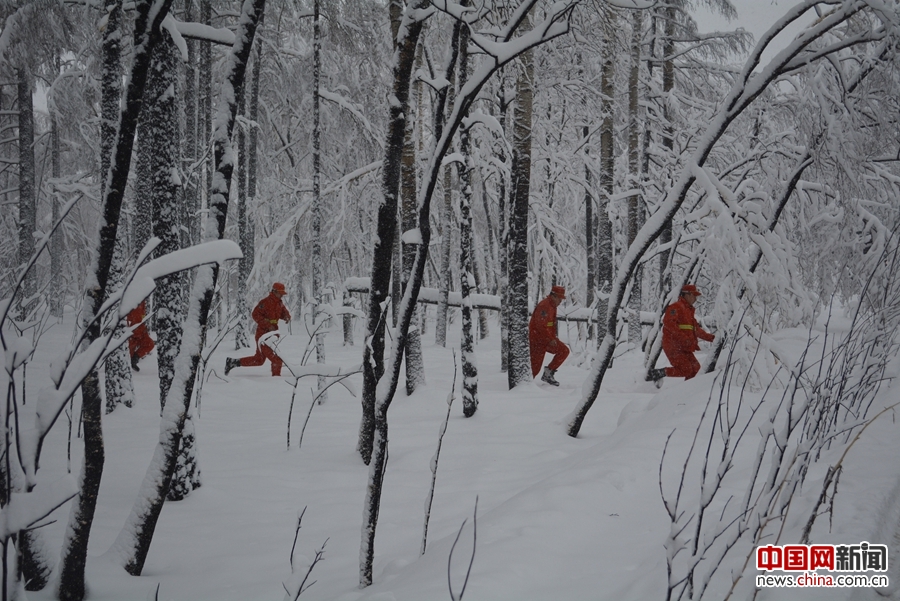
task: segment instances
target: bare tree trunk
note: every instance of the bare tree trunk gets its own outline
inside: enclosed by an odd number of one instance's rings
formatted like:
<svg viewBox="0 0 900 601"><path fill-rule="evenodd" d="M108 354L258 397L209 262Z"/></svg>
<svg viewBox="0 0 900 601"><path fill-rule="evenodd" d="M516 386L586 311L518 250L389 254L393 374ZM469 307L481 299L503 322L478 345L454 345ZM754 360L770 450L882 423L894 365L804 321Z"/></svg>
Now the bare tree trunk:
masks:
<svg viewBox="0 0 900 601"><path fill-rule="evenodd" d="M499 295L501 299L500 323L501 337L501 372L507 372L509 368L509 252L509 208L512 203L512 197L507 198L507 180L505 174L501 173L498 186L499 207L498 211L499 233ZM499 80L497 103L499 116L502 129L506 133L507 127L509 101L505 92L505 79L502 75ZM501 165L507 166L507 157L501 144L497 159ZM512 186L508 190L512 193Z"/></svg>
<svg viewBox="0 0 900 601"><path fill-rule="evenodd" d="M187 175L183 189L183 213L182 246L186 247L199 242L198 230L200 203L199 179L195 164L198 157L198 122L199 110L197 88L197 47L199 42L195 40L186 40L187 45L188 59L184 66L184 91L183 95L184 111L183 159L182 170ZM194 22L194 0L184 0L184 22Z"/></svg>
<svg viewBox="0 0 900 601"><path fill-rule="evenodd" d="M120 212L129 170L135 133L152 51L161 38L160 24L168 13L172 0L137 1L137 17L135 23L135 51L124 104L121 113L114 156L111 163L102 207L98 247L92 268L92 287L87 290L85 318L88 325L87 343L93 342L100 336L100 323L95 320L104 300L116 241ZM92 369L82 384L82 396L85 450L84 462L79 479L79 492L73 501L60 563L58 596L61 601L81 601L85 594L85 571L88 543L104 461L104 451L101 420L101 398L97 369Z"/></svg>
<svg viewBox="0 0 900 601"><path fill-rule="evenodd" d="M101 96L101 122L100 165L101 197L105 196L106 186L105 176L109 171L112 151L115 139L121 92L121 1L110 5L104 37L103 50L103 74ZM109 356L105 364L106 413L111 413L120 403L132 408L134 401L132 375L127 344L123 345ZM126 232L123 228L117 232L117 238L110 273L109 289L114 291L123 285L128 262L128 249ZM117 328L119 336L125 333L125 324L120 324Z"/></svg>
<svg viewBox="0 0 900 601"><path fill-rule="evenodd" d="M248 197L247 190L248 172L247 142L244 127L239 127L237 133L238 159L236 175L238 239L244 258L238 261L237 291L235 303L236 324L234 330L234 342L236 350L250 347L248 328L250 311L247 301L247 280L251 271L246 267L251 263L247 258L252 254L252 244L250 240L248 222ZM246 117L246 94L242 94L238 100L238 113Z"/></svg>
<svg viewBox="0 0 900 601"><path fill-rule="evenodd" d="M674 160L674 115L672 109L673 102L669 102L674 86L675 25L676 13L674 5L668 4L664 10L663 73L663 113L664 123L662 145L666 153L666 161ZM658 298L662 299L672 287L672 276L670 267L675 249L671 248L667 251L660 253L659 262ZM660 245L671 244L673 237L672 222L668 221L660 235Z"/></svg>
<svg viewBox="0 0 900 601"><path fill-rule="evenodd" d="M325 272L323 259L321 253L321 241L322 203L320 185L321 178L320 105L321 40L319 0L314 0L314 26L313 113L313 199L312 225L313 233L312 271L314 307L313 312L314 324L321 314L321 306L325 301ZM325 364L325 333L318 329L316 336L316 359L318 364ZM326 386L326 379L319 375L317 395L320 404L326 400L327 394L324 390Z"/></svg>
<svg viewBox="0 0 900 601"><path fill-rule="evenodd" d="M36 229L34 131L34 118L31 77L25 67L16 68L18 117L18 171L19 181L18 226L19 230L18 259L21 266L25 265L34 253L34 233ZM23 318L37 290L35 270L30 270L26 275L23 287L22 308Z"/></svg>
<svg viewBox="0 0 900 601"><path fill-rule="evenodd" d="M532 126L532 108L534 89L534 74L533 51L526 51L520 56L518 76L516 82L517 92L513 128L514 132L512 168L512 194L509 225L510 229L508 251L508 336L509 344L508 367L508 384L510 389L532 380L528 333L529 308L528 303L528 224L531 166ZM530 28L530 18L523 28Z"/></svg>
<svg viewBox="0 0 900 601"><path fill-rule="evenodd" d="M601 59L601 92L604 104L600 135L600 173L599 180L600 192L597 215L597 238L595 244L597 255L596 267L597 271L596 286L601 291L608 291L613 278L613 245L612 226L609 216L609 203L614 190L615 164L615 121L615 57L614 34L616 27L617 16L615 11L607 8L605 12L606 18L604 22L607 35ZM597 302L597 341L598 347L606 334L606 322L602 318L606 310L606 302Z"/></svg>
<svg viewBox="0 0 900 601"><path fill-rule="evenodd" d="M451 166L447 164L444 168L443 187L443 205L440 255L441 259L440 300L437 307L436 326L436 344L446 347L447 341L448 313L448 302L451 285L451 270L450 265L453 209L451 171Z"/></svg>
<svg viewBox="0 0 900 601"><path fill-rule="evenodd" d="M643 11L635 10L632 15L631 63L629 77L628 163L629 171L629 189L637 191L628 198L628 224L627 243L630 247L639 231L642 198L639 191L641 183L639 155L640 124L639 113L640 63ZM632 348L639 348L641 341L642 328L640 318L642 290L642 267L638 266L632 279L629 300L628 341Z"/></svg>

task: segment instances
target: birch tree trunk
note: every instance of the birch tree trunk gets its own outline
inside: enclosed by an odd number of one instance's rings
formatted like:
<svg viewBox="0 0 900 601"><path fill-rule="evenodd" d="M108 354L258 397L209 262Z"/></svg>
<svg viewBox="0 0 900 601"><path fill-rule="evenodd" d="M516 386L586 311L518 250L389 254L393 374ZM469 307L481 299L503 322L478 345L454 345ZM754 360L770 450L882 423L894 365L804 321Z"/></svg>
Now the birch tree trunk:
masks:
<svg viewBox="0 0 900 601"><path fill-rule="evenodd" d="M423 114L421 107L421 82L413 83L411 107L414 102L417 106L417 119L411 118L407 120L401 168L401 206L400 227L403 234L401 238L402 272L402 291L406 288L410 275L418 244L417 236L407 236L415 230L417 225L417 208L416 127ZM417 389L425 384L425 370L422 356L421 339L419 328L419 310L417 306L408 333L408 340L405 352L406 374L406 394L411 395ZM423 46L419 43L416 54L416 65L421 67L422 61Z"/></svg>
<svg viewBox="0 0 900 601"><path fill-rule="evenodd" d="M95 319L105 297L111 263L115 246L122 202L128 178L135 132L139 116L152 50L161 38L160 25L169 10L172 0L141 0L136 3L137 13L134 32L134 55L124 103L121 112L114 154L111 161L106 190L101 208L98 249L94 259L87 287L84 314L88 324L87 345L100 336L100 323ZM88 544L104 462L104 451L101 420L101 398L97 369L92 369L82 384L82 397L85 450L83 465L79 477L79 492L73 500L60 563L58 596L61 601L81 601L85 594L85 570Z"/></svg>
<svg viewBox="0 0 900 601"><path fill-rule="evenodd" d="M463 161L457 163L461 189L460 200L460 250L459 259L462 325L462 331L460 347L463 379L462 386L463 412L467 418L475 414L478 404L478 377L477 362L474 350L471 293L475 283L472 250L472 202L473 192L471 171L472 161L470 154L471 141L468 127L462 127L459 136L459 151ZM468 80L468 28L462 28L459 43L458 90L464 89Z"/></svg>
<svg viewBox="0 0 900 601"><path fill-rule="evenodd" d="M219 267L217 262L198 267L191 293L183 338L175 365L175 374L161 421L159 442L130 515L112 547L125 570L132 575L141 574L163 504L175 472L178 450L184 433L201 353L204 344ZM245 72L259 19L264 8L265 0L244 0L234 44L225 62L225 75L215 123L214 144L214 158L216 169L208 225L204 228L208 240L223 239L228 205L228 196L234 168L234 152L231 141L237 110L236 100L243 88Z"/></svg>

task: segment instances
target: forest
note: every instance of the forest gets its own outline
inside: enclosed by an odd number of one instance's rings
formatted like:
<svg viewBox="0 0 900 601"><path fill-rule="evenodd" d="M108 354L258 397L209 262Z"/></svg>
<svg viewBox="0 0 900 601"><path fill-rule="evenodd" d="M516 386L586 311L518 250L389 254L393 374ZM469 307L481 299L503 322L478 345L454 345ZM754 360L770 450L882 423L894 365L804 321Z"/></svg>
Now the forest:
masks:
<svg viewBox="0 0 900 601"><path fill-rule="evenodd" d="M894 419L890 388L900 339L900 244L900 2L896 0L793 0L756 40L727 0L12 0L0 3L0 338L6 432L0 444L0 595L5 599L145 598L109 573L144 579L147 564L164 598L227 598L200 573L177 593L166 592L166 568L153 560L168 516L208 501L217 480L198 450L228 443L212 426L221 407L278 398L277 412L261 408L255 440L281 440L287 416L287 457L258 449L253 456L275 480L291 477L316 489L317 463L290 463L302 451L347 477L332 489L355 494L351 525L309 556L290 558L290 573L266 595L355 599L395 578L415 591L427 571L374 547L384 503L393 503L407 453L424 455L415 524L427 491L420 555L426 554L432 504L447 580L433 598L462 599L471 574L503 571L479 551L467 480L484 485L480 511L502 515L502 503L527 489L503 489L474 448L513 425L514 398L544 417L544 429L518 424L547 449L587 462L615 451L638 421L654 428L650 488L636 505L660 514L650 589L618 575L609 598L754 598L752 550L761 544L810 543L833 534L840 478L852 481L850 452ZM702 347L697 380L667 378L658 392L648 378L664 365L662 315L688 283L701 289L696 314L715 339ZM532 378L528 323L535 306L556 286L566 289L556 326L571 350L557 391ZM278 281L288 318L261 339L250 313ZM230 371L258 348L282 356L286 370L272 379L267 366ZM448 482L438 475L442 444L473 450ZM509 442L509 473L538 477L551 467L515 468L515 455L529 454L525 433ZM150 329L155 350L140 366L130 350L141 328ZM717 14L735 27L710 33L697 22L699 14ZM290 508L295 547L307 509ZM312 451L327 422L334 424L325 450ZM504 587L481 598L524 598ZM134 482L113 468L127 455ZM127 445L144 434L148 447L132 455ZM560 600L592 588L554 588ZM460 577L449 576L450 564L467 561ZM455 545L471 528L471 551ZM421 598L387 587L388 598ZM462 514L442 514L450 496ZM329 573L330 554L346 558ZM316 502L330 503L325 483Z"/></svg>

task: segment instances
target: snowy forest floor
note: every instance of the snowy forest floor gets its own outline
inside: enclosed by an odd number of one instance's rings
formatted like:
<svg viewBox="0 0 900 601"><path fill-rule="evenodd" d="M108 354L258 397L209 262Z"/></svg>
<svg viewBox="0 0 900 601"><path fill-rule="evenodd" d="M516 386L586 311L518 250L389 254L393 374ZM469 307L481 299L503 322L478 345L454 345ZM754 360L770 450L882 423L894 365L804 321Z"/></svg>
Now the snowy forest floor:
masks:
<svg viewBox="0 0 900 601"><path fill-rule="evenodd" d="M666 592L666 539L670 524L659 495L659 464L666 438L674 429L664 481L673 487L714 379L712 374L690 381L666 380L661 390L642 381L641 354L629 351L617 359L577 440L565 435L566 418L576 406L587 371L585 341L571 340L574 353L559 371L560 389L533 383L510 392L499 368L499 327L491 321L491 336L477 343L480 405L473 418L464 419L458 392L442 447L425 556L420 556L425 503L431 480L430 467L454 372L452 349L435 346L433 328L423 338L427 385L408 398L401 387L390 409L390 452L377 534L373 586L360 591L357 583L363 502L368 473L355 450L361 411L360 402L340 386L331 387L327 402L314 407L300 449L296 445L309 407L314 378L302 379L293 411L290 449L285 449L291 384L269 376L269 366L235 369L227 379L221 377L225 356L239 356L230 337L215 353L196 425L203 486L181 502L165 503L142 577L131 577L104 556L129 514L158 438L159 405L155 353L143 361L135 378L136 407L105 416L106 463L90 545L88 580L91 601L151 599L159 583L159 600L276 600L286 598L282 583L291 579L290 555L299 513L307 507L296 543L295 564L301 573L327 539L323 560L316 566L302 600L435 601L448 599L448 554L463 520L467 520L450 567L454 591L461 589L472 546L472 517L477 495L477 549L465 598L474 601L663 600ZM868 428L846 457L830 531L827 515L817 520L811 543L828 544L870 542L890 545L889 561L900 561L895 500L900 472L900 425L890 412ZM50 350L63 348L71 335L71 317L45 334L29 373L29 396L46 384ZM68 420L62 416L48 440L38 481L51 481L67 471ZM875 591L856 589L763 590L757 599L878 599ZM341 346L337 329L327 337L327 364L350 367L361 362L360 327L356 330L356 346ZM51 517L57 521L42 529L52 555L58 556L68 512L68 504ZM775 336L784 349L800 353L808 332L790 329ZM283 337L282 352L292 362L302 354L308 338L296 334ZM781 544L797 542L803 522L799 517L786 523ZM885 386L871 413L900 399L896 387ZM799 498L811 504L822 482L811 475ZM82 444L72 443L71 471L80 469ZM900 577L892 568L889 593L896 595ZM51 587L28 598L52 600ZM710 590L709 598L723 599L728 590ZM724 566L729 570L739 566L742 556ZM751 564L745 578L758 574ZM352 381L361 390L361 375Z"/></svg>

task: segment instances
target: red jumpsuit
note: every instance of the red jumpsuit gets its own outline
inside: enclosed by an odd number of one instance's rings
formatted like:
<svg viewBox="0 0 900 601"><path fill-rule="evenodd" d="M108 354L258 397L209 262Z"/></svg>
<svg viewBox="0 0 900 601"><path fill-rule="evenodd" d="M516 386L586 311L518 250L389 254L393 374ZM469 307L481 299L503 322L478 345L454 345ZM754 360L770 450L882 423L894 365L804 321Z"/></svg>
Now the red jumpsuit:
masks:
<svg viewBox="0 0 900 601"><path fill-rule="evenodd" d="M555 356L547 368L553 371L557 370L569 355L569 348L558 339L556 317L557 311L549 295L536 306L529 323L529 336L530 354L533 376L534 378L541 369L545 353L550 353Z"/></svg>
<svg viewBox="0 0 900 601"><path fill-rule="evenodd" d="M240 366L261 366L267 358L271 363L271 371L273 376L280 376L283 363L281 359L268 345L258 343L260 339L264 334L278 330L278 320L290 321L290 314L276 293L270 292L268 296L261 300L253 310L251 316L257 325L255 336L257 350L255 355L240 359Z"/></svg>
<svg viewBox="0 0 900 601"><path fill-rule="evenodd" d="M146 313L146 305L144 301L126 316L126 323L130 326L141 324L133 331L128 343L130 356L133 360L140 359L149 354L155 346L155 343L149 334L146 324L141 323L145 317Z"/></svg>
<svg viewBox="0 0 900 601"><path fill-rule="evenodd" d="M666 377L682 377L690 379L697 375L700 369L700 365L693 352L700 350L697 338L710 342L714 340L714 336L702 329L696 320L694 309L683 297L666 308L663 320L663 331L662 348L673 367L666 368Z"/></svg>

